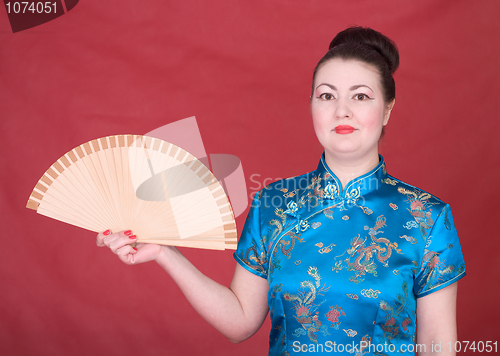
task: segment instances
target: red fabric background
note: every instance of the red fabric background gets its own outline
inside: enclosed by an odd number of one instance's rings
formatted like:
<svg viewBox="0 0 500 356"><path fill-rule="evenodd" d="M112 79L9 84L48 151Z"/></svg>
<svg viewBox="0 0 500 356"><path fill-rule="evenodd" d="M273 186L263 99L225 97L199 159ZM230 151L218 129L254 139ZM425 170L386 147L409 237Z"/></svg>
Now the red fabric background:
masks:
<svg viewBox="0 0 500 356"><path fill-rule="evenodd" d="M496 1L282 1L154 1L82 0L71 12L53 21L13 35L5 12L0 9L0 69L1 163L0 208L2 223L0 310L0 354L7 355L245 355L266 354L269 322L250 340L234 346L195 313L171 279L155 263L126 267L109 250L95 247L95 234L41 216L24 207L35 183L53 162L73 147L92 139L112 134L145 133L167 123L195 115L208 153L229 153L241 158L250 194L261 188L264 181L300 174L315 168L322 150L314 134L308 107L312 71L334 34L352 24L374 27L395 40L401 52L401 66L396 75L397 101L382 147L389 173L434 194L451 204L467 264L468 276L459 283L458 318L459 340L496 341L499 337L498 289L500 260L497 253L500 149L499 74L500 3ZM228 285L235 265L230 252L184 250L186 254L206 274ZM237 220L240 231L244 215Z"/></svg>

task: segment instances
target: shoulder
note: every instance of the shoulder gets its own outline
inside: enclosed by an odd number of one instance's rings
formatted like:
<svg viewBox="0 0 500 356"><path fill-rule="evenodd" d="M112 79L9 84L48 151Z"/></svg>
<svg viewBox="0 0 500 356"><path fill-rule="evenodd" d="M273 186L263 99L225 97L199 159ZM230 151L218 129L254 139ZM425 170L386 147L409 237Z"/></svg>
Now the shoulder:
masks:
<svg viewBox="0 0 500 356"><path fill-rule="evenodd" d="M387 175L382 182L383 195L389 197L390 201L390 207L398 211L401 217L406 216L410 221L406 223L405 228L409 228L414 227L419 229L425 239L436 224L440 225L444 224L447 230L452 230L453 226L453 220L450 206L445 202L435 195L415 186L394 177Z"/></svg>
<svg viewBox="0 0 500 356"><path fill-rule="evenodd" d="M395 195L410 202L425 202L429 203L433 205L444 206L448 204L435 195L423 189L417 187L401 180L390 175L386 175L386 178L382 180L382 186L386 189L390 191Z"/></svg>

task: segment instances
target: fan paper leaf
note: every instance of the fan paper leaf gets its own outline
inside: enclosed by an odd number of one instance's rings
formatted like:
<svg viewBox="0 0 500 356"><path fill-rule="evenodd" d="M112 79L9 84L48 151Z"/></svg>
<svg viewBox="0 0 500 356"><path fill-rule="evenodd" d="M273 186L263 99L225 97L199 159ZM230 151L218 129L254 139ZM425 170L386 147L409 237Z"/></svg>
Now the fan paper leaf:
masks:
<svg viewBox="0 0 500 356"><path fill-rule="evenodd" d="M237 242L236 224L229 200L222 187L210 170L192 155L178 146L156 138L138 135L114 135L90 141L71 150L54 163L39 180L29 198L27 207L35 210L40 214L95 232L99 232L109 229L113 231L132 230L138 237L138 242L211 249L235 249Z"/></svg>

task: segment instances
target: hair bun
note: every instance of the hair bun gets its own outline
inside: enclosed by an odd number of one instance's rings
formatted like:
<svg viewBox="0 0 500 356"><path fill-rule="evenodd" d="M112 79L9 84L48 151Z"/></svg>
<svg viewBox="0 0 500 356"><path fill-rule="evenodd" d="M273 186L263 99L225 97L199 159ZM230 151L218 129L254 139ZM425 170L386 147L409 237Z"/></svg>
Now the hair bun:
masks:
<svg viewBox="0 0 500 356"><path fill-rule="evenodd" d="M358 26L354 27L350 27L338 33L331 42L329 48L330 49L340 45L353 43L357 44L366 45L377 51L386 61L391 73L395 72L399 65L399 53L396 44L386 36L375 30L368 28Z"/></svg>

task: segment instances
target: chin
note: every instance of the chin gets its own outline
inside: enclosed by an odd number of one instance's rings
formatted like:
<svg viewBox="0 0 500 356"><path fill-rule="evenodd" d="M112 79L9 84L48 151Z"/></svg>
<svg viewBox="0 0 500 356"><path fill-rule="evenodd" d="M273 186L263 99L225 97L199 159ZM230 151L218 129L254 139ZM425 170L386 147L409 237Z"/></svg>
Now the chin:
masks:
<svg viewBox="0 0 500 356"><path fill-rule="evenodd" d="M365 159L373 154L378 155L378 146L376 150L359 149L359 147L345 146L340 147L336 146L336 147L325 148L325 152L327 152L329 156L334 157L340 160L345 160L356 161L360 159Z"/></svg>
<svg viewBox="0 0 500 356"><path fill-rule="evenodd" d="M353 145L349 145L345 144L347 145L337 145L333 147L325 147L325 150L329 151L331 154L336 155L350 155L354 154L359 153L360 150L359 147Z"/></svg>

